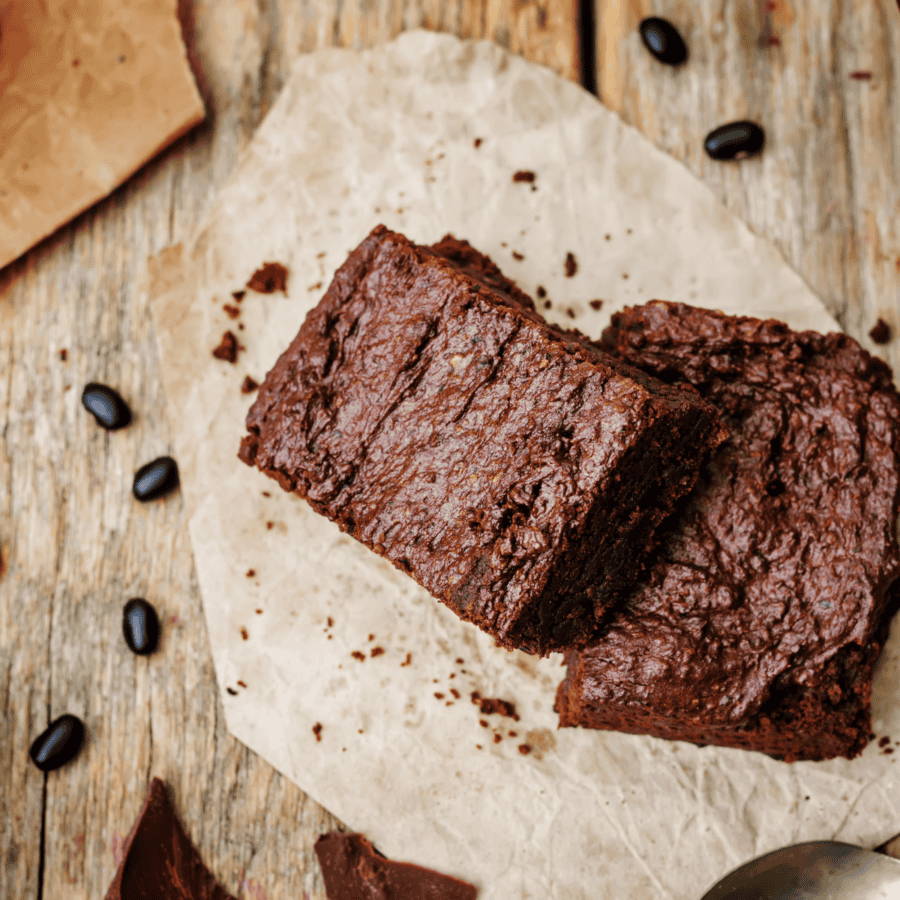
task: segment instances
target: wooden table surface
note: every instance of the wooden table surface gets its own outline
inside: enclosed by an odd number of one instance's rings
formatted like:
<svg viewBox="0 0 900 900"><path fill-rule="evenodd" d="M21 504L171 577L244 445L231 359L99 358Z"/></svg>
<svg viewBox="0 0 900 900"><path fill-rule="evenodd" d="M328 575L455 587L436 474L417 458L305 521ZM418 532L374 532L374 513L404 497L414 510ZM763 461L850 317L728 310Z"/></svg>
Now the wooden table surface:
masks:
<svg viewBox="0 0 900 900"><path fill-rule="evenodd" d="M213 872L239 898L325 898L312 848L315 836L339 823L227 734L217 693L181 496L143 507L130 496L131 475L140 464L172 449L152 325L140 287L148 257L188 234L230 172L300 53L331 45L366 48L416 25L492 40L582 82L644 134L683 162L758 233L770 238L825 302L845 330L900 369L900 338L878 348L866 335L879 316L900 333L900 137L900 14L893 0L593 0L456 0L201 0L181 4L210 119L89 212L0 273L0 897L12 900L98 900L113 877L116 851L136 816L151 773L169 782L184 821ZM27 747L49 720L67 711L82 717L89 731L86 745L76 762L46 776L29 762ZM702 136L721 122L748 117L764 124L769 142L762 157L735 164L713 163L702 152ZM131 596L145 596L159 609L165 630L159 651L149 659L132 656L121 639L121 607ZM136 413L132 427L109 436L79 406L80 388L92 379L118 386ZM655 62L638 42L636 23L653 13L677 23L691 50L689 63L676 72Z"/></svg>

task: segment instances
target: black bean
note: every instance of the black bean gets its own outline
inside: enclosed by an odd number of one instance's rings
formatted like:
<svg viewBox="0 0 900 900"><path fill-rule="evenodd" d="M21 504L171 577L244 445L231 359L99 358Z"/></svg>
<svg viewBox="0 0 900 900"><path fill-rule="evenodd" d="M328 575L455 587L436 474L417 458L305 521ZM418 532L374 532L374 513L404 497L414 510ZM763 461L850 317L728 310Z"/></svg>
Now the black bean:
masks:
<svg viewBox="0 0 900 900"><path fill-rule="evenodd" d="M70 714L65 714L56 719L32 744L29 752L32 760L39 769L46 772L56 769L68 762L78 753L84 738L84 726L80 719Z"/></svg>
<svg viewBox="0 0 900 900"><path fill-rule="evenodd" d="M131 413L129 407L118 393L111 387L97 383L89 383L83 390L81 399L84 406L94 417L98 424L108 430L116 430L127 426L131 421Z"/></svg>
<svg viewBox="0 0 900 900"><path fill-rule="evenodd" d="M139 501L148 501L162 496L173 490L179 484L177 464L171 457L163 456L143 466L135 473L133 485L133 494Z"/></svg>
<svg viewBox="0 0 900 900"><path fill-rule="evenodd" d="M155 651L158 641L160 628L157 614L153 606L143 598L133 598L126 603L123 610L123 634L128 647L135 653L141 655L147 655Z"/></svg>
<svg viewBox="0 0 900 900"><path fill-rule="evenodd" d="M720 126L708 134L704 144L706 151L711 158L718 160L726 160L739 159L758 153L762 150L765 140L764 132L760 126L750 121L737 121Z"/></svg>
<svg viewBox="0 0 900 900"><path fill-rule="evenodd" d="M688 56L688 51L685 43L675 26L666 20L658 17L650 17L644 19L639 26L640 35L645 46L656 59L666 64L676 66L685 62Z"/></svg>

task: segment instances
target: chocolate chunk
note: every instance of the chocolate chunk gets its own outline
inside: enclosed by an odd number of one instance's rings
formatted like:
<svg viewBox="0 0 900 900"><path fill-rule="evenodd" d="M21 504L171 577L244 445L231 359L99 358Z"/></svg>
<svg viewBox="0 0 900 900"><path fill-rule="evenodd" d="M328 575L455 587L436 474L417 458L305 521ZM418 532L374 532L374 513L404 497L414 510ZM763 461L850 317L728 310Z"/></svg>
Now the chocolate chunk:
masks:
<svg viewBox="0 0 900 900"><path fill-rule="evenodd" d="M152 653L156 648L159 636L159 619L153 606L143 598L133 598L126 603L123 610L123 634L128 647L135 653L139 655L147 655Z"/></svg>
<svg viewBox="0 0 900 900"><path fill-rule="evenodd" d="M239 348L238 342L234 334L227 330L223 335L220 343L212 352L213 357L220 359L233 364L236 362Z"/></svg>
<svg viewBox="0 0 900 900"><path fill-rule="evenodd" d="M171 803L166 786L159 778L153 778L141 812L125 844L123 859L106 895L106 900L210 900L236 900L215 879L206 867L184 830Z"/></svg>
<svg viewBox="0 0 900 900"><path fill-rule="evenodd" d="M344 834L336 832L322 835L315 842L315 850L322 872L328 900L475 900L477 893L475 886L449 876L411 864L392 861L382 857L362 834Z"/></svg>
<svg viewBox="0 0 900 900"><path fill-rule="evenodd" d="M715 160L735 160L742 159L760 152L764 145L765 137L762 128L753 122L745 121L739 121L721 125L708 134L704 142L704 146L708 155Z"/></svg>
<svg viewBox="0 0 900 900"><path fill-rule="evenodd" d="M141 467L135 474L133 484L133 494L137 500L144 502L161 497L175 489L179 483L177 465L171 457L163 456Z"/></svg>
<svg viewBox="0 0 900 900"><path fill-rule="evenodd" d="M289 272L288 268L277 262L266 262L255 272L247 283L246 287L259 293L269 294L280 291L286 294L286 285Z"/></svg>
<svg viewBox="0 0 900 900"><path fill-rule="evenodd" d="M640 36L646 48L659 61L669 65L676 66L685 62L688 56L686 44L678 31L673 24L663 18L655 17L644 18L639 27Z"/></svg>
<svg viewBox="0 0 900 900"><path fill-rule="evenodd" d="M880 317L869 332L869 336L873 342L880 345L887 344L891 338L891 327Z"/></svg>
<svg viewBox="0 0 900 900"><path fill-rule="evenodd" d="M44 732L32 743L29 754L35 765L44 772L55 770L70 761L78 752L83 742L84 734L84 726L80 719L70 714L64 714L52 722Z"/></svg>
<svg viewBox="0 0 900 900"><path fill-rule="evenodd" d="M131 421L131 413L128 406L120 395L111 387L97 383L88 383L83 390L81 399L84 406L93 416L98 424L106 430L117 430L127 426Z"/></svg>

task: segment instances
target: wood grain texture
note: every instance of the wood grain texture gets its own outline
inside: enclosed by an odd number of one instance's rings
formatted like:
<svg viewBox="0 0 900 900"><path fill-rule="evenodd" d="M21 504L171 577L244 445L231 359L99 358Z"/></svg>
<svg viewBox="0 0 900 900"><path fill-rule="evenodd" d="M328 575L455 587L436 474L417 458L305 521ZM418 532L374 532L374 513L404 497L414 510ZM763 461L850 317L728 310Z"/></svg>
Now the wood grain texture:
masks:
<svg viewBox="0 0 900 900"><path fill-rule="evenodd" d="M893 0L595 0L597 77L601 98L627 121L690 168L757 233L770 239L819 295L849 334L900 370L900 195L900 14ZM761 157L726 164L709 159L702 148L705 136L718 124L746 118L759 122L766 131L767 145ZM677 25L689 48L689 61L677 69L658 63L643 47L637 29L641 18L659 14ZM895 338L888 346L875 346L867 334L880 316L892 327Z"/></svg>
<svg viewBox="0 0 900 900"><path fill-rule="evenodd" d="M134 469L171 448L151 319L139 289L149 256L188 234L228 175L300 53L335 44L364 48L419 24L497 41L569 76L578 72L576 21L571 0L422 0L199 0L180 4L210 119L103 202L0 273L0 760L0 897L18 900L96 900L103 897L115 871L117 851L137 815L151 774L168 781L185 825L212 871L237 898L325 900L312 846L316 835L339 824L331 816L227 734L215 683L180 493L142 506L129 493ZM52 718L71 711L87 723L87 746L73 763L44 777L28 760L27 749ZM156 655L139 659L126 650L121 631L122 606L131 596L145 596L159 610L164 633ZM136 414L129 429L107 435L80 406L81 387L92 379L117 386Z"/></svg>

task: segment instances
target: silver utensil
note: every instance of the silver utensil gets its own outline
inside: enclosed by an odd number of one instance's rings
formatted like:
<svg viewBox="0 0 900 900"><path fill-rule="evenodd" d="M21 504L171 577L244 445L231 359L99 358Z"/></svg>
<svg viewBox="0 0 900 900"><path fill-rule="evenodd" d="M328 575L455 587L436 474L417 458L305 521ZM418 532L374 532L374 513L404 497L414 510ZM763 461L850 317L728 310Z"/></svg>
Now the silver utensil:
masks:
<svg viewBox="0 0 900 900"><path fill-rule="evenodd" d="M814 841L786 847L747 862L733 871L704 894L701 900L900 900L900 861L885 855L834 841Z"/></svg>

